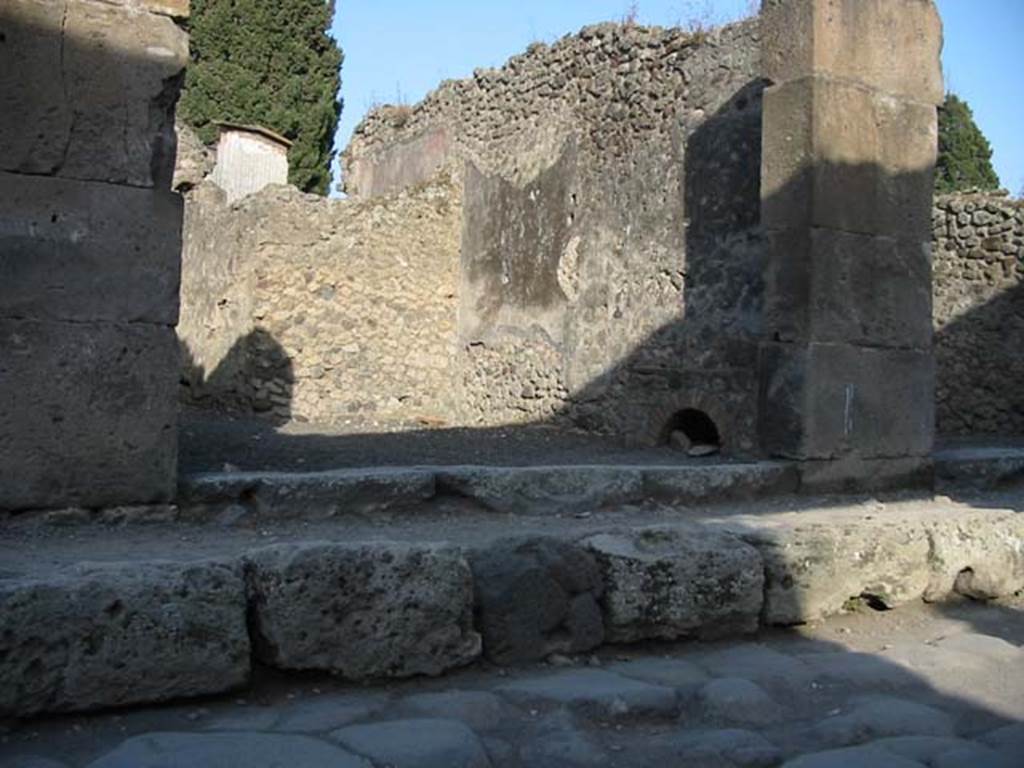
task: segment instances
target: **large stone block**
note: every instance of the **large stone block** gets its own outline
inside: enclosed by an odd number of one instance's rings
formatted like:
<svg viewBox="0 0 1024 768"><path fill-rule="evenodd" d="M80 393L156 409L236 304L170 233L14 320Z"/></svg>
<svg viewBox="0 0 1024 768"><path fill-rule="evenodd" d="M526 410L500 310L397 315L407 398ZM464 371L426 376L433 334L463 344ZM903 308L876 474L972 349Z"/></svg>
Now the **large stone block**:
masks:
<svg viewBox="0 0 1024 768"><path fill-rule="evenodd" d="M607 639L613 642L632 642L648 639L671 639L690 636L709 638L756 631L761 608L764 573L760 556L751 546L730 535L702 529L666 528L644 530L626 534L600 534L585 541L600 565L605 585L604 608Z"/></svg>
<svg viewBox="0 0 1024 768"><path fill-rule="evenodd" d="M173 498L176 478L177 437L176 433L179 351L173 328L146 324L77 323L0 320L0 373L5 403L0 412L0 509L40 508L73 505L92 507L166 502Z"/></svg>
<svg viewBox="0 0 1024 768"><path fill-rule="evenodd" d="M147 322L173 325L177 322L180 267L182 207L181 197L171 192L0 172L0 298L0 316L78 321Z"/></svg>
<svg viewBox="0 0 1024 768"><path fill-rule="evenodd" d="M250 666L243 579L239 567L216 562L177 563L135 563L84 566L65 574L0 582L0 716L23 716L44 712L72 711L158 701L222 692L246 683Z"/></svg>
<svg viewBox="0 0 1024 768"><path fill-rule="evenodd" d="M798 624L841 612L850 599L865 596L891 608L920 597L927 588L931 577L928 561L929 539L923 525L901 524L891 520L861 521L851 523L812 524L736 532L759 550L765 569L763 620L769 624Z"/></svg>
<svg viewBox="0 0 1024 768"><path fill-rule="evenodd" d="M768 88L764 95L762 175L762 222L768 230L800 229L818 227L925 242L930 240L934 167L937 149L937 120L934 106L902 101L844 82L816 76Z"/></svg>
<svg viewBox="0 0 1024 768"><path fill-rule="evenodd" d="M769 254L765 270L765 326L769 336L784 341L810 341L846 343L870 346L928 349L932 341L932 303L930 247L927 243L814 228L769 232Z"/></svg>
<svg viewBox="0 0 1024 768"><path fill-rule="evenodd" d="M762 350L761 422L763 447L772 454L797 459L833 459L850 454L865 458L922 457L930 455L934 439L934 360L930 352L900 349L892 350L836 344L813 343L809 344L766 344Z"/></svg>
<svg viewBox="0 0 1024 768"><path fill-rule="evenodd" d="M174 154L173 110L188 55L188 35L165 15L156 15L113 4L72 0L6 0L0 12L5 41L0 50L0 146L5 147L0 166L6 170L143 186L168 186L173 172Z"/></svg>
<svg viewBox="0 0 1024 768"><path fill-rule="evenodd" d="M775 82L783 82L813 75L824 75L854 81L899 97L939 105L945 96L940 59L943 38L941 20L932 0L762 0L761 26L764 75Z"/></svg>
<svg viewBox="0 0 1024 768"><path fill-rule="evenodd" d="M445 549L386 543L361 546L325 543L278 546L250 553L246 558L246 571L256 655L264 662L283 669L328 670L352 679L436 675L474 660L480 653L481 638L473 629L473 587L469 566L458 552Z"/></svg>
<svg viewBox="0 0 1024 768"><path fill-rule="evenodd" d="M554 653L578 653L593 649L603 642L605 635L599 600L604 588L594 556L578 545L549 538L533 537L499 542L473 554L471 559L479 624L487 657L498 664L539 659Z"/></svg>

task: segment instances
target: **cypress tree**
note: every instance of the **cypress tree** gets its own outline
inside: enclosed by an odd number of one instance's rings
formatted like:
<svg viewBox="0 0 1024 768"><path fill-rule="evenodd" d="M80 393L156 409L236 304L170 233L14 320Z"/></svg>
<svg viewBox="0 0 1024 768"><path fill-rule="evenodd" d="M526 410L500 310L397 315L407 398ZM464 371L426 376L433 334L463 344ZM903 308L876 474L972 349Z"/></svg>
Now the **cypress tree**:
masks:
<svg viewBox="0 0 1024 768"><path fill-rule="evenodd" d="M948 94L943 105L939 110L939 147L936 172L936 190L940 195L973 188L988 190L999 189L1000 182L991 164L992 149L988 141L974 121L972 111L967 103L954 94Z"/></svg>
<svg viewBox="0 0 1024 768"><path fill-rule="evenodd" d="M258 124L271 129L295 142L289 153L289 181L304 191L326 194L329 187L334 135L342 106L338 98L342 52L327 33L334 11L334 0L191 0L191 60L186 73L185 88L177 112L207 144L215 141L217 130L214 121Z"/></svg>

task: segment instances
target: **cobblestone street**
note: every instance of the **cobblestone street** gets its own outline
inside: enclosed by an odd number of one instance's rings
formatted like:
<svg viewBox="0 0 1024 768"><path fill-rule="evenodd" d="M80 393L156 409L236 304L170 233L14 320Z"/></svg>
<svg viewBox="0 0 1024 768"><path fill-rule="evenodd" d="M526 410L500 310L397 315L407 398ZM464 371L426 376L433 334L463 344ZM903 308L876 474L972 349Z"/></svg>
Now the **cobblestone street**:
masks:
<svg viewBox="0 0 1024 768"><path fill-rule="evenodd" d="M884 613L859 604L849 614L798 629L765 632L748 642L660 644L603 648L596 656L552 657L546 663L503 668L481 663L440 680L421 680L364 688L315 677L288 680L265 671L252 689L234 696L180 705L6 724L0 744L2 768L131 768L388 766L424 768L543 766L790 766L797 768L868 766L875 768L1021 766L1024 743L1024 599L984 605L967 601L943 606L911 605Z"/></svg>

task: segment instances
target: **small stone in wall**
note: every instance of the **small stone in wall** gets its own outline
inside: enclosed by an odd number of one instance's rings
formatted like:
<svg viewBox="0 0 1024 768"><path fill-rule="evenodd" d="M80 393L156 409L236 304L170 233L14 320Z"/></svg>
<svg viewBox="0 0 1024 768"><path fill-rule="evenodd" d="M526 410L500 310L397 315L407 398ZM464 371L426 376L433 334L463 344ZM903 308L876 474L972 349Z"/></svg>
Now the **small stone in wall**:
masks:
<svg viewBox="0 0 1024 768"><path fill-rule="evenodd" d="M688 452L691 448L691 442L684 432L680 430L675 430L670 433L669 440L669 445L674 449L684 452Z"/></svg>

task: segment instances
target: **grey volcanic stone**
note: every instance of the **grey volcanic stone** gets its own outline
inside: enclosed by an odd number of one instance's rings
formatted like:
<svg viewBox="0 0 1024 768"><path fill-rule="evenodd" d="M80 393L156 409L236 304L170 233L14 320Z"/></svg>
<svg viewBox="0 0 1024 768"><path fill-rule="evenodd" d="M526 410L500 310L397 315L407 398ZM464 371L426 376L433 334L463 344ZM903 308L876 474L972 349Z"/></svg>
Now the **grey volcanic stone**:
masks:
<svg viewBox="0 0 1024 768"><path fill-rule="evenodd" d="M0 768L68 768L65 763L59 762L46 758L26 755L9 758L4 758L0 759Z"/></svg>
<svg viewBox="0 0 1024 768"><path fill-rule="evenodd" d="M457 720L477 731L485 731L493 729L500 725L506 713L507 707L497 695L486 691L447 690L442 692L417 694L403 698L398 709L415 717Z"/></svg>
<svg viewBox="0 0 1024 768"><path fill-rule="evenodd" d="M906 700L883 696L871 696L853 700L851 711L819 722L814 729L815 735L828 745L838 746L853 745L885 737L898 736L924 736L953 737L955 724L949 715L929 706Z"/></svg>
<svg viewBox="0 0 1024 768"><path fill-rule="evenodd" d="M472 583L469 567L460 554L452 550L386 543L351 546L329 543L272 546L246 555L246 573L256 654L263 662L285 669L318 669L335 671L348 678L405 677L418 674L435 675L470 662L480 654L480 637L472 630Z"/></svg>
<svg viewBox="0 0 1024 768"><path fill-rule="evenodd" d="M750 731L737 729L682 732L655 739L649 748L652 755L666 753L682 765L720 765L738 768L769 768L778 764L781 758L781 751L761 735Z"/></svg>
<svg viewBox="0 0 1024 768"><path fill-rule="evenodd" d="M503 541L472 554L471 563L473 571L476 603L486 656L495 662L506 663L543 658L553 653L577 653L597 647L605 640L604 627L598 600L604 587L594 557L580 546L550 538L533 537Z"/></svg>
<svg viewBox="0 0 1024 768"><path fill-rule="evenodd" d="M130 563L96 566L44 579L0 582L0 714L22 716L43 712L70 711L164 700L222 692L248 681L250 646L246 630L244 586L239 568L216 562L188 563Z"/></svg>
<svg viewBox="0 0 1024 768"><path fill-rule="evenodd" d="M700 691L700 700L704 714L713 721L751 725L765 725L779 720L782 716L782 708L757 684L743 678L720 678L710 682Z"/></svg>
<svg viewBox="0 0 1024 768"><path fill-rule="evenodd" d="M531 768L587 768L591 766L598 767L608 765L609 761L608 755L596 743L577 727L572 715L564 710L559 710L545 717L530 729L519 752L522 764Z"/></svg>
<svg viewBox="0 0 1024 768"><path fill-rule="evenodd" d="M980 737L979 741L999 751L1009 754L1024 754L1024 722L1007 725L989 732Z"/></svg>
<svg viewBox="0 0 1024 768"><path fill-rule="evenodd" d="M671 639L692 635L707 638L756 631L762 603L763 567L757 550L735 537L704 529L679 527L641 530L631 533L596 535L585 542L597 559L602 571L606 592L603 602L607 637L614 642L631 642L644 639Z"/></svg>
<svg viewBox="0 0 1024 768"><path fill-rule="evenodd" d="M832 750L805 755L785 762L781 768L923 768L923 764L872 746Z"/></svg>
<svg viewBox="0 0 1024 768"><path fill-rule="evenodd" d="M284 710L273 729L282 732L305 733L320 733L330 731L363 719L367 719L381 711L389 701L385 695L367 695L325 695L293 704Z"/></svg>
<svg viewBox="0 0 1024 768"><path fill-rule="evenodd" d="M677 696L674 689L629 679L603 670L593 669L580 669L544 676L513 681L498 687L498 692L517 703L544 703L566 705L573 709L605 716L618 716L638 714L671 715L677 710Z"/></svg>
<svg viewBox="0 0 1024 768"><path fill-rule="evenodd" d="M353 751L368 757L376 763L401 768L490 768L491 763L479 739L465 724L456 721L439 719L411 719L353 726L334 732L331 737Z"/></svg>
<svg viewBox="0 0 1024 768"><path fill-rule="evenodd" d="M963 739L923 736L909 736L888 738L872 742L870 746L881 748L899 756L918 761L929 766L947 766L951 768L958 766L970 766L978 768L997 764L998 756L994 750L981 744Z"/></svg>
<svg viewBox="0 0 1024 768"><path fill-rule="evenodd" d="M702 685L708 681L709 675L694 663L680 659L648 658L642 658L613 664L608 667L609 671L628 677L653 684L671 686L680 690L689 690Z"/></svg>
<svg viewBox="0 0 1024 768"><path fill-rule="evenodd" d="M801 689L810 684L814 676L812 670L798 658L777 651L760 644L746 643L727 647L698 659L698 663L718 677L741 677L771 688L781 687Z"/></svg>
<svg viewBox="0 0 1024 768"><path fill-rule="evenodd" d="M115 750L89 764L88 768L213 768L278 768L285 766L292 768L372 768L370 763L336 746L305 736L268 734L247 732L194 734L190 733L152 733L130 738Z"/></svg>

